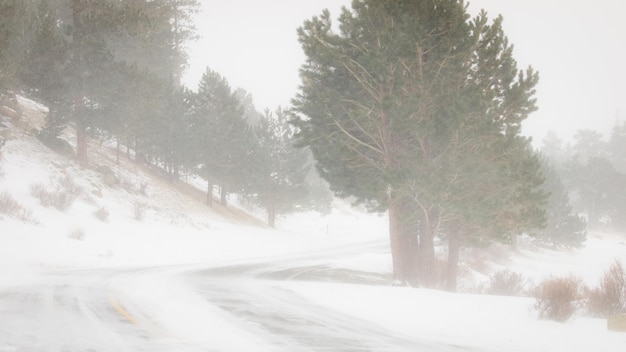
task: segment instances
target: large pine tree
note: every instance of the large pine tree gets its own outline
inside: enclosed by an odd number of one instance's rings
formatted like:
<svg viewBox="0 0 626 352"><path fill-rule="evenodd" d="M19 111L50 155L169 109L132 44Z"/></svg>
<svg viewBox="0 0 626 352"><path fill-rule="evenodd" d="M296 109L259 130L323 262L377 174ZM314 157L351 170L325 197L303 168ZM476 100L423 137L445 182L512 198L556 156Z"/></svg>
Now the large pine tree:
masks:
<svg viewBox="0 0 626 352"><path fill-rule="evenodd" d="M434 265L433 237L441 228L442 220L448 220L448 228L502 227L506 216L512 222L521 220L521 214L531 210L542 199L539 193L514 210L514 203L521 202L526 190L531 190L540 182L527 141L519 137L520 123L534 108L533 89L538 79L534 71L518 72L511 49L501 31L499 18L490 26L484 13L471 22L462 1L448 0L376 1L354 0L351 10L344 9L340 18L339 32L334 32L328 11L306 22L297 32L308 61L301 68L302 84L300 92L294 100L299 141L313 150L319 172L339 195L354 196L377 209L388 209L394 279L414 285L432 285ZM489 223L496 205L507 205L498 223ZM528 165L525 175L533 177L526 181L514 173ZM505 192L510 191L511 196L491 203ZM499 185L494 194L489 182ZM484 200L472 206L470 199Z"/></svg>

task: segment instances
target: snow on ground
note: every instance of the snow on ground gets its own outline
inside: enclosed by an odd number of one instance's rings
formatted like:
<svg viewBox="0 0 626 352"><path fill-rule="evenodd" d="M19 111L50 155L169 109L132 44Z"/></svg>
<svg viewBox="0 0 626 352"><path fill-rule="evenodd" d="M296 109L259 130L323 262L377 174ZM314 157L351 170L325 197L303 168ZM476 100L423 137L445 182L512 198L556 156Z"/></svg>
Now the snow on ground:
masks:
<svg viewBox="0 0 626 352"><path fill-rule="evenodd" d="M560 323L538 320L532 309L534 301L528 298L489 296L485 295L454 294L422 289L377 287L364 287L359 285L327 284L322 285L306 282L284 284L286 288L293 290L316 303L377 323L386 329L428 342L434 342L483 351L509 351L513 352L542 351L566 351L570 352L605 351L623 351L626 346L626 335L606 331L606 322L600 319L578 318L566 323Z"/></svg>
<svg viewBox="0 0 626 352"><path fill-rule="evenodd" d="M512 257L508 265L521 273L533 278L537 281L553 276L561 277L570 275L579 278L586 284L592 287L596 286L600 278L616 259L626 264L626 237L624 234L591 232L587 236L587 240L582 248L574 248L567 250L553 250L533 248L521 249L516 255Z"/></svg>
<svg viewBox="0 0 626 352"><path fill-rule="evenodd" d="M212 211L196 200L176 192L164 181L140 169L124 159L121 166L115 164L113 156L103 146L94 145L93 164L110 166L121 182L110 187L103 183L101 174L93 169L81 169L71 160L50 151L29 134L15 131L2 150L0 162L0 195L8 194L26 210L22 218L0 213L0 286L8 286L33 279L43 270L59 268L86 268L198 264L219 266L278 258L296 258L322 249L329 254L328 265L355 270L389 273L391 266L387 243L386 217L357 210L340 201L329 215L306 213L280 218L278 231L250 221L239 222L236 215L226 216L224 211ZM605 320L578 317L565 324L537 320L532 299L459 294L396 287L290 281L277 284L317 303L375 323L395 332L452 345L474 346L479 350L502 351L623 351L626 346L626 334L607 332ZM522 249L512 255L506 265L512 270L536 278L574 273L593 286L615 258L626 262L626 237L616 234L591 233L585 247L567 252ZM65 211L45 206L31 193L35 184L50 190L67 186L68 180L81 189L75 202ZM174 283L167 297L154 297L160 301L168 299L187 304L188 309L176 310L189 313L192 320L199 315L216 313L194 309L194 297ZM332 258L333 249L354 246L364 250L349 257ZM108 214L104 221L94 214L103 208Z"/></svg>

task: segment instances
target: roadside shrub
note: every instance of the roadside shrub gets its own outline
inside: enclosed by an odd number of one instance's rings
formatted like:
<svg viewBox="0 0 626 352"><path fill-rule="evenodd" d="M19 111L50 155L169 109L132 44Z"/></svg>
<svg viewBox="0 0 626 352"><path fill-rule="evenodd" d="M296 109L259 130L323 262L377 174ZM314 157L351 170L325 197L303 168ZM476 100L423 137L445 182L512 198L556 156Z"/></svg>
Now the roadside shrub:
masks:
<svg viewBox="0 0 626 352"><path fill-rule="evenodd" d="M138 201L134 203L133 207L133 211L134 219L138 221L140 221L144 218L145 212L147 205L144 203Z"/></svg>
<svg viewBox="0 0 626 352"><path fill-rule="evenodd" d="M142 182L139 187L139 190L138 190L141 195L147 196L147 192L148 184L147 182Z"/></svg>
<svg viewBox="0 0 626 352"><path fill-rule="evenodd" d="M94 216L100 220L104 222L106 222L108 219L109 215L109 211L104 207L100 207L99 209L94 212Z"/></svg>
<svg viewBox="0 0 626 352"><path fill-rule="evenodd" d="M75 228L68 233L68 238L76 240L83 240L85 236L85 232L84 229L80 228Z"/></svg>
<svg viewBox="0 0 626 352"><path fill-rule="evenodd" d="M6 192L2 192L4 193L0 193L0 212L9 215L14 215L23 209L19 204L11 195Z"/></svg>
<svg viewBox="0 0 626 352"><path fill-rule="evenodd" d="M75 198L72 194L66 193L62 191L51 191L47 189L47 187L42 184L35 184L31 186L31 194L40 200L41 204L46 207L53 207L57 209L62 212L67 210L74 203Z"/></svg>
<svg viewBox="0 0 626 352"><path fill-rule="evenodd" d="M83 188L76 184L72 178L68 175L67 175L62 178L59 181L60 186L62 191L76 198L83 194Z"/></svg>
<svg viewBox="0 0 626 352"><path fill-rule="evenodd" d="M16 218L22 221L37 224L38 222L33 216L32 211L26 209L21 206L11 195L6 192L2 192L4 193L0 193L0 212Z"/></svg>
<svg viewBox="0 0 626 352"><path fill-rule="evenodd" d="M70 208L73 203L83 192L82 188L75 184L72 178L68 176L66 176L58 181L58 187L48 186L41 184L33 184L30 189L32 195L39 199L41 204L46 207L53 207L63 212Z"/></svg>
<svg viewBox="0 0 626 352"><path fill-rule="evenodd" d="M569 277L553 278L544 280L536 289L535 295L536 299L535 307L541 319L547 319L562 322L566 321L579 309L581 305L583 286L580 279L570 276Z"/></svg>
<svg viewBox="0 0 626 352"><path fill-rule="evenodd" d="M595 316L606 317L623 313L626 313L626 272L621 262L616 259L608 270L604 274L598 287L590 291L588 305L589 313Z"/></svg>
<svg viewBox="0 0 626 352"><path fill-rule="evenodd" d="M506 269L494 273L490 278L490 282L486 292L489 294L507 296L523 296L527 294L527 288L530 284L530 280L521 274Z"/></svg>

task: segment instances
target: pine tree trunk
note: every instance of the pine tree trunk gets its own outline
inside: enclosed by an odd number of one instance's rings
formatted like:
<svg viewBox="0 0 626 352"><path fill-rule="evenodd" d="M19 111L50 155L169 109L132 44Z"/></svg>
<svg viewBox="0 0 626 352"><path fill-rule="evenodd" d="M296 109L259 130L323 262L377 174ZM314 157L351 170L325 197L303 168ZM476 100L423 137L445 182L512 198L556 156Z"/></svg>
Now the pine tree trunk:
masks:
<svg viewBox="0 0 626 352"><path fill-rule="evenodd" d="M75 112L76 130L76 149L78 162L81 167L87 167L88 163L86 127L85 125L84 118L82 115L83 106L82 97L76 97L75 100Z"/></svg>
<svg viewBox="0 0 626 352"><path fill-rule="evenodd" d="M275 202L270 202L270 203L267 209L268 219L268 225L273 228L275 228L276 211L276 207Z"/></svg>
<svg viewBox="0 0 626 352"><path fill-rule="evenodd" d="M448 253L447 272L446 289L451 292L456 292L457 288L458 274L459 257L460 245L460 235L458 230L453 229L450 233L448 237Z"/></svg>
<svg viewBox="0 0 626 352"><path fill-rule="evenodd" d="M417 247L416 238L413 233L410 219L414 218L410 211L411 207L406 199L395 199L390 201L388 214L389 218L389 229L393 268L393 274L394 282L403 285L418 286L417 259Z"/></svg>
<svg viewBox="0 0 626 352"><path fill-rule="evenodd" d="M207 179L207 193L206 202L209 207L212 207L213 205L213 186L212 181L210 176L208 176Z"/></svg>
<svg viewBox="0 0 626 352"><path fill-rule="evenodd" d="M418 227L419 229L418 258L418 274L420 285L429 288L434 288L436 283L435 280L435 270L436 272L434 249L434 239L436 223L436 215L430 211L424 211L421 223Z"/></svg>
<svg viewBox="0 0 626 352"><path fill-rule="evenodd" d="M116 140L116 164L119 165L120 163L120 155L121 151L120 140L118 137Z"/></svg>
<svg viewBox="0 0 626 352"><path fill-rule="evenodd" d="M85 5L80 0L72 0L71 6L73 26L72 35L72 49L75 60L72 64L74 70L74 86L78 92L74 97L74 115L76 134L76 150L78 162L81 167L86 167L88 162L86 139L86 128L83 114L84 102L84 82L83 43L84 31L82 17Z"/></svg>
<svg viewBox="0 0 626 352"><path fill-rule="evenodd" d="M399 225L398 225L400 213L399 208L397 202L392 200L389 205L388 213L389 223L389 229L392 264L393 276L394 282L398 283L403 282L404 276L402 271L401 258L401 250L400 242Z"/></svg>
<svg viewBox="0 0 626 352"><path fill-rule="evenodd" d="M227 194L226 185L224 184L222 184L220 191L220 202L222 206L227 207Z"/></svg>
<svg viewBox="0 0 626 352"><path fill-rule="evenodd" d="M137 138L135 138L134 143L135 158L135 162L140 163L142 158L142 154L140 150L140 143Z"/></svg>

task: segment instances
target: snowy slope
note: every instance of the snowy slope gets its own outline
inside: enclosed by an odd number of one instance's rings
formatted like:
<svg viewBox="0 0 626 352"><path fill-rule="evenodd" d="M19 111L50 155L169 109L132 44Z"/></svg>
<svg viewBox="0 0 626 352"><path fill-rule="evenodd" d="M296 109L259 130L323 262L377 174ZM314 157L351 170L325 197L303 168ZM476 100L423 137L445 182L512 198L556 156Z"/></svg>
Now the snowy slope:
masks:
<svg viewBox="0 0 626 352"><path fill-rule="evenodd" d="M293 265L345 269L388 275L391 269L387 238L387 224L384 216L365 213L338 201L331 215L297 214L279 220L279 230L270 229L246 215L239 208L210 210L192 195L182 194L172 185L123 157L119 166L115 161L114 152L104 145L91 144L92 167L81 170L72 159L52 152L35 138L29 128L11 127L11 136L3 148L0 163L0 192L13 198L23 210L20 215L0 213L0 288L36 280L39 273L61 268L146 267L191 264L216 267L241 263L276 262L276 267ZM273 283L316 303L381 326L396 333L427 341L491 351L622 351L626 349L626 334L606 332L606 321L579 316L565 324L537 320L532 299L449 293L396 287L292 280ZM508 268L538 280L544 277L574 273L591 285L596 284L606 268L616 258L626 262L626 241L622 235L593 233L583 248L562 252L524 247L499 260L487 259L487 267ZM73 188L77 198L66 211L43 205L32 191L38 186L48 190ZM28 121L35 121L44 108L22 98ZM120 182L109 187L97 169L102 166L110 167ZM188 322L190 329L199 312L191 306L193 299L188 302L172 301L173 305L187 304L186 312L196 312ZM189 297L181 285L169 298ZM97 212L109 214L98 219ZM348 256L345 248L354 248Z"/></svg>

